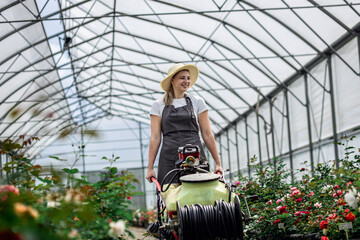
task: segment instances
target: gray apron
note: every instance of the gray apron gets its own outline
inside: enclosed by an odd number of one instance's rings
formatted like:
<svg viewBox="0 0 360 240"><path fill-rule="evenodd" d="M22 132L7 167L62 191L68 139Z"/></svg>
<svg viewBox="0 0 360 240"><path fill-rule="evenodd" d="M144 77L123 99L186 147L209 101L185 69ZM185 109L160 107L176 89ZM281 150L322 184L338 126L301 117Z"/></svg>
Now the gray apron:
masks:
<svg viewBox="0 0 360 240"><path fill-rule="evenodd" d="M161 125L161 129L163 136L163 141L159 159L158 170L158 179L160 184L168 172L175 168L175 163L178 159L178 147L188 144L198 145L202 151L200 153L201 157L200 161L206 161L205 155L202 146L199 135L199 129L193 109L193 106L189 97L185 95L186 105L182 107L175 108L174 105L166 106L165 107L162 113ZM165 183L169 182L175 173L170 175L172 176L168 176ZM176 178L174 182L180 182Z"/></svg>

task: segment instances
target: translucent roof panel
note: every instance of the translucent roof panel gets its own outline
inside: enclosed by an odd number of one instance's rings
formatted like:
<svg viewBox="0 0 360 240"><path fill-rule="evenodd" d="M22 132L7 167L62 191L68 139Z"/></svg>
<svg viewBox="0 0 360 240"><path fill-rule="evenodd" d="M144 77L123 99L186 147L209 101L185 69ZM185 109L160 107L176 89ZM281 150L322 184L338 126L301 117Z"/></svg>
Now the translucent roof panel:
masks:
<svg viewBox="0 0 360 240"><path fill-rule="evenodd" d="M268 100L278 90L287 89L293 101L298 91L295 87L288 88L287 82L300 72L307 72L314 81L321 81L322 76L306 68L314 61L324 60L328 53L334 54L337 61L356 73L359 69L347 63L352 60L343 58L337 45L340 39L353 39L359 30L360 1L330 1L323 0L223 1L206 0L200 1L96 0L64 0L60 1L32 0L23 1L7 0L0 2L0 86L3 92L0 96L1 138L17 135L24 131L46 135L45 129L50 128L49 143L64 129L73 129L106 116L116 116L149 124L148 112L154 100L163 97L159 84L167 74L168 68L174 63L196 64L201 72L196 84L189 92L203 97L208 105L210 119L216 134L256 107L257 101Z"/></svg>

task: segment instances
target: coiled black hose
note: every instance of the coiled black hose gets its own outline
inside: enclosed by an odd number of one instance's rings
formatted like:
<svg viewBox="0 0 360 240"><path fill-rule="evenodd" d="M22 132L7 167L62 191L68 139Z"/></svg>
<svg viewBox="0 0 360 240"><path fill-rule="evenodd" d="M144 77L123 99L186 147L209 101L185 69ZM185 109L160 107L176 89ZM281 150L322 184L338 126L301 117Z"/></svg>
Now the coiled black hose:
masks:
<svg viewBox="0 0 360 240"><path fill-rule="evenodd" d="M240 204L238 198L234 203L228 203L222 200L215 202L214 206L210 205L205 205L203 206L199 204L188 206L187 204L183 207L178 206L178 216L181 239L188 240L202 240L225 239L231 240L232 239L243 239L243 234Z"/></svg>

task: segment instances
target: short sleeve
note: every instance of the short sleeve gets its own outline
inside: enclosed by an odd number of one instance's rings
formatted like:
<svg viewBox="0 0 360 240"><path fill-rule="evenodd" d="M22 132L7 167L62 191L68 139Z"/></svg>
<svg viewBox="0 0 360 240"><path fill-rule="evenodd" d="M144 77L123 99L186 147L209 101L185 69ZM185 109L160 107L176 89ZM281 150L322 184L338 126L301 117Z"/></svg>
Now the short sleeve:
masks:
<svg viewBox="0 0 360 240"><path fill-rule="evenodd" d="M208 110L208 108L203 98L197 96L196 99L196 103L197 107L196 111L197 115L207 110Z"/></svg>
<svg viewBox="0 0 360 240"><path fill-rule="evenodd" d="M149 113L151 115L155 115L160 116L160 108L159 101L154 101L152 105L151 109Z"/></svg>

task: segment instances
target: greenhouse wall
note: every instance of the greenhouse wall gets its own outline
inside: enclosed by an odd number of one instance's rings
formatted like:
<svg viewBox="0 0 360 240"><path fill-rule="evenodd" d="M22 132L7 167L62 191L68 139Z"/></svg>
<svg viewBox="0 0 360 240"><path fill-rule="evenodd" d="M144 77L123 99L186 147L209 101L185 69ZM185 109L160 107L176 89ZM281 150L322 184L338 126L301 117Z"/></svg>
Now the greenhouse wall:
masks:
<svg viewBox="0 0 360 240"><path fill-rule="evenodd" d="M263 164L273 163L274 158L284 161L289 169L295 170L306 166L311 169L317 164L330 161L343 156L343 150L338 145L334 144L335 140L340 141L340 136L358 136L352 144L359 146L359 132L360 124L358 116L360 115L359 101L360 83L354 69L359 69L359 59L358 38L354 38L339 49L336 54L329 55L323 60L312 66L307 73L304 72L288 86L273 96L269 100L258 105L247 114L242 117L235 123L229 124L228 128L216 136L217 145L221 155L224 169L231 169L226 175L233 177L240 172L251 175L252 170L248 171L249 158L256 156L258 163Z"/></svg>

